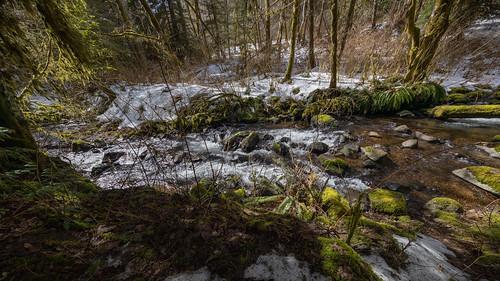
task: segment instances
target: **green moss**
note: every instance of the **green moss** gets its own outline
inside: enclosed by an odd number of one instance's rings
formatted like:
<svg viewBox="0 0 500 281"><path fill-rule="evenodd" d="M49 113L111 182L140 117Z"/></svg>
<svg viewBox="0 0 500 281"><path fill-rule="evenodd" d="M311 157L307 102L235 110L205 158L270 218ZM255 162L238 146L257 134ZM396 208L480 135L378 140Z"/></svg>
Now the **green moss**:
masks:
<svg viewBox="0 0 500 281"><path fill-rule="evenodd" d="M467 118L478 117L491 118L500 117L500 105L443 105L435 107L431 111L431 115L436 118Z"/></svg>
<svg viewBox="0 0 500 281"><path fill-rule="evenodd" d="M496 253L490 253L480 256L477 260L477 264L485 267L489 267L500 268L500 254Z"/></svg>
<svg viewBox="0 0 500 281"><path fill-rule="evenodd" d="M457 214L453 212L441 211L439 210L434 213L435 217L435 220L440 223L452 226L459 226L460 224Z"/></svg>
<svg viewBox="0 0 500 281"><path fill-rule="evenodd" d="M322 267L324 274L326 274L334 280L380 280L372 270L370 266L364 262L360 255L354 251L351 247L344 242L338 239L319 237L318 239L321 244Z"/></svg>
<svg viewBox="0 0 500 281"><path fill-rule="evenodd" d="M342 175L348 167L347 163L342 159L338 158L331 158L321 155L318 159L323 167L328 173L336 175Z"/></svg>
<svg viewBox="0 0 500 281"><path fill-rule="evenodd" d="M318 114L320 115L313 116L311 120L313 124L322 127L334 126L336 121L335 120L331 115L325 114Z"/></svg>
<svg viewBox="0 0 500 281"><path fill-rule="evenodd" d="M451 94L446 97L446 101L449 103L456 104L464 104L469 102L469 101L468 97L464 94Z"/></svg>
<svg viewBox="0 0 500 281"><path fill-rule="evenodd" d="M467 168L474 176L478 181L489 186L494 190L497 192L500 192L500 170L496 168L485 166L476 166L472 167Z"/></svg>
<svg viewBox="0 0 500 281"><path fill-rule="evenodd" d="M462 94L468 93L472 91L472 90L469 89L469 88L461 86L462 87L451 87L450 89L450 93L453 94L457 93Z"/></svg>
<svg viewBox="0 0 500 281"><path fill-rule="evenodd" d="M494 148L496 152L500 153L500 145L498 146L497 146Z"/></svg>
<svg viewBox="0 0 500 281"><path fill-rule="evenodd" d="M500 135L496 135L492 138L492 142L500 142Z"/></svg>
<svg viewBox="0 0 500 281"><path fill-rule="evenodd" d="M350 208L349 203L338 191L331 187L326 187L322 193L321 199L323 207L326 209L330 217L337 218L342 216L348 212Z"/></svg>
<svg viewBox="0 0 500 281"><path fill-rule="evenodd" d="M437 197L432 199L426 203L426 208L433 212L441 211L452 212L454 213L463 211L463 207L460 203L453 199L444 197Z"/></svg>
<svg viewBox="0 0 500 281"><path fill-rule="evenodd" d="M402 214L406 212L406 201L404 197L401 193L388 190L384 189L375 189L374 191L370 192L368 196L370 201L371 207L374 211L390 214Z"/></svg>

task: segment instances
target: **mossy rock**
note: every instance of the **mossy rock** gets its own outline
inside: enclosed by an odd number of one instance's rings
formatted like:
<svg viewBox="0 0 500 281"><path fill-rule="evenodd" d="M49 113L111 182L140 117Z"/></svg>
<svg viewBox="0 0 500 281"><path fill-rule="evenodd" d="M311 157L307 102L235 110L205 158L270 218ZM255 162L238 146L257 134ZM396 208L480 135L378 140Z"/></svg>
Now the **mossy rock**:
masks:
<svg viewBox="0 0 500 281"><path fill-rule="evenodd" d="M500 193L500 170L496 168L485 166L475 166L473 167L468 167L468 169L475 177L478 181L491 187L495 192Z"/></svg>
<svg viewBox="0 0 500 281"><path fill-rule="evenodd" d="M500 117L500 105L444 105L435 107L431 111L431 115L436 118L440 118L444 119L449 118L496 118Z"/></svg>
<svg viewBox="0 0 500 281"><path fill-rule="evenodd" d="M500 142L500 135L496 135L492 138L492 142Z"/></svg>
<svg viewBox="0 0 500 281"><path fill-rule="evenodd" d="M243 151L248 153L249 152L253 151L256 147L260 140L260 138L257 132L251 132L243 139L242 139L240 144L239 145L239 146Z"/></svg>
<svg viewBox="0 0 500 281"><path fill-rule="evenodd" d="M275 142L272 146L272 150L279 155L285 157L289 157L290 155L290 148L285 144L281 142Z"/></svg>
<svg viewBox="0 0 500 281"><path fill-rule="evenodd" d="M481 256L477 259L477 264L484 267L491 267L496 269L500 269L500 254L496 253L489 253Z"/></svg>
<svg viewBox="0 0 500 281"><path fill-rule="evenodd" d="M396 215L406 213L406 201L402 193L397 192L384 189L376 189L368 194L370 202L371 208L376 211L379 212Z"/></svg>
<svg viewBox="0 0 500 281"><path fill-rule="evenodd" d="M369 265L362 259L360 255L344 242L338 239L319 237L318 239L321 244L321 253L323 274L326 274L334 280L346 280L371 281L380 280Z"/></svg>
<svg viewBox="0 0 500 281"><path fill-rule="evenodd" d="M326 187L322 193L321 198L323 207L327 210L329 216L335 218L341 217L345 214L350 210L349 203L338 191L331 187Z"/></svg>
<svg viewBox="0 0 500 281"><path fill-rule="evenodd" d="M450 90L450 94L465 94L471 92L472 92L472 90L466 87L462 86L460 87L451 87Z"/></svg>
<svg viewBox="0 0 500 281"><path fill-rule="evenodd" d="M331 127L335 126L336 120L331 115L325 114L318 114L320 115L313 116L311 120L312 124L319 127Z"/></svg>
<svg viewBox="0 0 500 281"><path fill-rule="evenodd" d="M469 99L467 95L463 94L451 94L446 97L446 101L449 103L454 104L465 104L469 102Z"/></svg>
<svg viewBox="0 0 500 281"><path fill-rule="evenodd" d="M457 201L453 199L445 197L437 197L432 199L426 203L426 208L430 211L434 213L438 211L443 211L456 213L461 212L463 212L463 206Z"/></svg>
<svg viewBox="0 0 500 281"><path fill-rule="evenodd" d="M343 159L337 158L330 158L322 155L318 158L322 166L325 170L327 172L330 174L337 175L343 175L345 171L348 167L348 165Z"/></svg>

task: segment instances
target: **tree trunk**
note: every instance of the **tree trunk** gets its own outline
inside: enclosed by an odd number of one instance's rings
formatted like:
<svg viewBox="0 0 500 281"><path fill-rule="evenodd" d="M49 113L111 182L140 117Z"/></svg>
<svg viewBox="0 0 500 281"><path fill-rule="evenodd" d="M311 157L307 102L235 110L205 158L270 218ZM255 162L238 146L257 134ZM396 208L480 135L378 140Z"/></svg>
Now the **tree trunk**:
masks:
<svg viewBox="0 0 500 281"><path fill-rule="evenodd" d="M297 35L297 28L299 15L300 1L301 0L294 0L293 13L291 32L291 37L290 56L288 64L285 75L283 81L287 82L291 81L291 77L293 69L295 56L295 51Z"/></svg>
<svg viewBox="0 0 500 281"><path fill-rule="evenodd" d="M330 54L330 58L331 78L330 82L329 87L333 89L337 87L337 52L338 44L337 40L338 32L338 0L331 0L331 12L332 16L331 21L331 31Z"/></svg>
<svg viewBox="0 0 500 281"><path fill-rule="evenodd" d="M412 44L409 55L409 64L407 73L404 80L408 83L413 83L422 81L427 77L430 65L439 45L440 40L446 31L449 25L449 19L453 4L453 0L436 0L435 3L433 12L431 17L426 25L425 33L422 38L417 37L418 31L414 25L415 23L416 15L410 13L408 19L408 24L407 28ZM411 8L415 9L416 5L416 0L411 0Z"/></svg>
<svg viewBox="0 0 500 281"><path fill-rule="evenodd" d="M371 28L374 29L375 29L376 25L376 20L378 5L378 0L373 0L373 5L371 21Z"/></svg>
<svg viewBox="0 0 500 281"><path fill-rule="evenodd" d="M123 0L117 0L115 1L118 7L120 14L124 23L128 29L132 29L132 26L128 12L128 10L125 6L123 2Z"/></svg>
<svg viewBox="0 0 500 281"><path fill-rule="evenodd" d="M354 12L355 10L356 0L351 0L349 6L347 17L344 29L343 30L342 36L340 44L340 50L338 56L338 60L341 64L341 59L344 51L348 35L349 32L352 27L353 21Z"/></svg>
<svg viewBox="0 0 500 281"><path fill-rule="evenodd" d="M324 19L323 15L324 15L325 4L326 0L322 0L321 9L319 16L319 20L317 32L317 37L320 38L321 38L321 30L323 23L323 19Z"/></svg>
<svg viewBox="0 0 500 281"><path fill-rule="evenodd" d="M309 45L308 62L308 66L309 70L313 69L316 65L314 53L314 6L315 2L314 0L310 0L308 1L309 9L309 18L308 16L309 22L309 29L308 27L309 33Z"/></svg>
<svg viewBox="0 0 500 281"><path fill-rule="evenodd" d="M140 0L140 2L147 15L150 22L155 29L159 35L164 36L164 32L161 27L159 22L155 16L149 5L146 0Z"/></svg>
<svg viewBox="0 0 500 281"><path fill-rule="evenodd" d="M270 4L270 0L265 0L266 14L265 17L265 26L266 46L266 50L268 58L271 58L272 52L271 30L271 15Z"/></svg>

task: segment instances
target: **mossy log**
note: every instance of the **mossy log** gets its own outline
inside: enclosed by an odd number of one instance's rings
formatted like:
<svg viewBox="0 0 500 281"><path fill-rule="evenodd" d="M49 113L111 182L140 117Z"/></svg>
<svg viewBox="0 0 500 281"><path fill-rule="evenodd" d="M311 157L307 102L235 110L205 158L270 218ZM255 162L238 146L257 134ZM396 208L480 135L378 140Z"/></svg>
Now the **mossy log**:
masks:
<svg viewBox="0 0 500 281"><path fill-rule="evenodd" d="M431 115L436 118L440 118L444 119L449 118L500 118L500 105L444 105L442 106L437 106L431 110Z"/></svg>

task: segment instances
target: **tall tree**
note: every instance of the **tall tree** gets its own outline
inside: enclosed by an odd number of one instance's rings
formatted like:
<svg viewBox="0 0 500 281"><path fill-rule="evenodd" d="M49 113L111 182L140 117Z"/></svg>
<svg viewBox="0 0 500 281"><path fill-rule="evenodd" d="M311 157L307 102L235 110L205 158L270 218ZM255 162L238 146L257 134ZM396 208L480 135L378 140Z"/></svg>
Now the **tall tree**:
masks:
<svg viewBox="0 0 500 281"><path fill-rule="evenodd" d="M340 45L340 50L338 56L338 60L341 61L341 60L346 43L349 31L351 30L353 24L353 20L356 2L356 0L350 0L350 2L347 16L342 34Z"/></svg>
<svg viewBox="0 0 500 281"><path fill-rule="evenodd" d="M378 6L378 0L373 0L372 10L371 21L371 28L374 29L375 29L376 25L376 21Z"/></svg>
<svg viewBox="0 0 500 281"><path fill-rule="evenodd" d="M295 57L295 52L297 37L297 28L299 15L300 1L301 0L294 0L293 10L293 14L291 32L290 53L288 64L285 75L283 81L286 82L290 81L293 70Z"/></svg>
<svg viewBox="0 0 500 281"><path fill-rule="evenodd" d="M437 50L440 41L449 26L449 20L454 0L436 0L434 6L432 15L426 24L424 35L420 37L420 30L416 25L416 19L418 18L417 5L417 0L408 0L407 20L406 31L410 40L410 47L408 53L408 70L404 79L406 83L413 83L423 81L428 75L429 68Z"/></svg>
<svg viewBox="0 0 500 281"><path fill-rule="evenodd" d="M338 33L338 0L331 0L330 11L331 9L331 22L330 27L331 25L330 48L330 68L331 78L329 86L332 89L337 87L337 67L338 63L337 61L337 57L338 39L337 41Z"/></svg>
<svg viewBox="0 0 500 281"><path fill-rule="evenodd" d="M271 33L271 15L270 0L265 0L265 26L266 46L266 51L269 58L271 57L272 48Z"/></svg>
<svg viewBox="0 0 500 281"><path fill-rule="evenodd" d="M308 15L309 22L309 29L308 27L309 33L309 44L308 63L308 67L309 69L313 69L316 65L314 53L314 8L315 2L314 0L310 0L308 1L309 11L309 17Z"/></svg>

